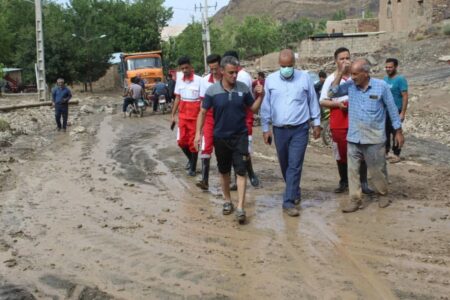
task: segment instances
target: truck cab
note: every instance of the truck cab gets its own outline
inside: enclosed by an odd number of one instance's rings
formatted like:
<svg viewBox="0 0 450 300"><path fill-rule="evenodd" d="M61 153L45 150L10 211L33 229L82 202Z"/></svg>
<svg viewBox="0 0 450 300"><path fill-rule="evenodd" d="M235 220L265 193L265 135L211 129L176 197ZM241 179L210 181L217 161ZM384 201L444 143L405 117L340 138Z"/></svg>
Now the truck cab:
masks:
<svg viewBox="0 0 450 300"><path fill-rule="evenodd" d="M121 55L120 72L122 76L124 88L127 88L131 83L131 78L140 75L145 83L145 90L148 92L152 90L155 85L156 78L160 78L163 83L164 79L163 72L162 55L162 51L149 51L151 52L127 53L122 53Z"/></svg>

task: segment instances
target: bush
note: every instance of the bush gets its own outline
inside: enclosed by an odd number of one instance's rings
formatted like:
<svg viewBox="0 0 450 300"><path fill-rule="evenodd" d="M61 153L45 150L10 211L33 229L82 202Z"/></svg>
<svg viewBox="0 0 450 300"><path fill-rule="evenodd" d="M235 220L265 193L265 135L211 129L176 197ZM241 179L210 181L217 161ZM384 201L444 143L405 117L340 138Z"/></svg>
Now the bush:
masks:
<svg viewBox="0 0 450 300"><path fill-rule="evenodd" d="M0 119L0 132L4 132L10 130L10 126L8 122L6 120L2 119Z"/></svg>
<svg viewBox="0 0 450 300"><path fill-rule="evenodd" d="M444 26L443 29L443 33L446 35L450 35L450 24L448 24Z"/></svg>

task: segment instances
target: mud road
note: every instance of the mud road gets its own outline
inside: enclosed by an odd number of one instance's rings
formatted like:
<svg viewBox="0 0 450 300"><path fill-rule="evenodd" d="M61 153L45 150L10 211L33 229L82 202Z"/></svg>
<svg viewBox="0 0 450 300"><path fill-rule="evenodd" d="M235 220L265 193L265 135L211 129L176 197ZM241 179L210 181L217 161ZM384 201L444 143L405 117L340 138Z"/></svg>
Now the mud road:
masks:
<svg viewBox="0 0 450 300"><path fill-rule="evenodd" d="M366 199L366 208L352 214L341 214L338 203L345 198L332 193L337 181L337 173L330 149L312 145L308 147L302 180L303 196L301 216L297 219L285 216L281 209L282 178L276 161L274 147L262 146L260 128L256 128L254 164L263 186L258 189L249 187L247 204L248 224L239 227L232 216L221 216L222 201L216 168L212 167L211 192L201 192L195 186L196 180L185 175L185 159L176 145L174 132L170 131L168 116L153 115L142 118L122 119L119 115L96 116L90 120L95 133L75 135L53 133L53 142L36 153L25 155L14 165L0 193L0 299L450 299L450 168L448 163L430 164L420 161L420 153L410 157L398 164L389 166L392 206L382 210L370 198Z"/></svg>

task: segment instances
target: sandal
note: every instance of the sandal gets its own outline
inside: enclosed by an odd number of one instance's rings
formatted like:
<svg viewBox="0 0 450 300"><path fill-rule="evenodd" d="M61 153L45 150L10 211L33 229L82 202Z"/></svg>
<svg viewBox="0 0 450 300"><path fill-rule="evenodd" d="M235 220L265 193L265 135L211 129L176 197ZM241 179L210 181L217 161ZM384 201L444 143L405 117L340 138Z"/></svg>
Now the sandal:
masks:
<svg viewBox="0 0 450 300"><path fill-rule="evenodd" d="M244 209L239 209L239 207L236 211L236 218L239 224L244 224L246 220L246 214Z"/></svg>
<svg viewBox="0 0 450 300"><path fill-rule="evenodd" d="M228 215L232 213L234 209L233 203L231 202L225 202L223 205L223 211L222 209L223 215Z"/></svg>

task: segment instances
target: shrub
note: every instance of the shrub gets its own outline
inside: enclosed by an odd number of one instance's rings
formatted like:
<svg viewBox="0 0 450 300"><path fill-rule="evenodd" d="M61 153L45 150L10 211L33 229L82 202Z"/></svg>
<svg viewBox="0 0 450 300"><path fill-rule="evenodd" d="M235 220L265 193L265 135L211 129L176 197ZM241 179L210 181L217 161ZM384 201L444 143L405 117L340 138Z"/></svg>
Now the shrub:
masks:
<svg viewBox="0 0 450 300"><path fill-rule="evenodd" d="M8 130L10 130L10 126L8 122L6 120L2 119L0 119L0 132L4 132Z"/></svg>
<svg viewBox="0 0 450 300"><path fill-rule="evenodd" d="M443 33L446 35L450 35L450 24L448 24L444 26L443 29Z"/></svg>

